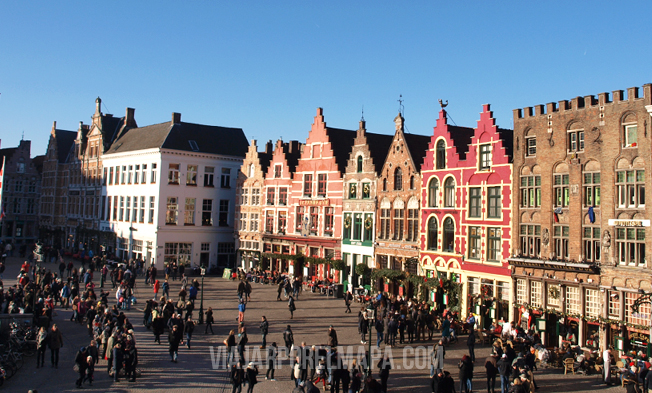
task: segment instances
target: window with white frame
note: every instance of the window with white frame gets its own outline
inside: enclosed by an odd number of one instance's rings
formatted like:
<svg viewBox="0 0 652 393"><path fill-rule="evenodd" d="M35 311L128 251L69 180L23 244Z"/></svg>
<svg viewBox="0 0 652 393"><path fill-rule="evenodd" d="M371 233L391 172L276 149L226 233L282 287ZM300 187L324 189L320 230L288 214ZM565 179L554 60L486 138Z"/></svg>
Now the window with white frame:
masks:
<svg viewBox="0 0 652 393"><path fill-rule="evenodd" d="M565 298L565 302L566 312L569 314L581 314L582 311L581 306L581 293L579 287L572 287L571 286L564 288L566 289Z"/></svg>
<svg viewBox="0 0 652 393"><path fill-rule="evenodd" d="M179 170L180 164L172 163L169 164L168 179L168 183L171 184L179 184ZM123 173L124 176L124 171ZM123 169L124 170L124 166Z"/></svg>
<svg viewBox="0 0 652 393"><path fill-rule="evenodd" d="M469 229L469 235L468 233L469 242L468 259L479 259L481 255L481 232L480 227L472 226Z"/></svg>
<svg viewBox="0 0 652 393"><path fill-rule="evenodd" d="M525 139L525 146L526 156L530 157L535 156L536 156L536 136L527 136Z"/></svg>
<svg viewBox="0 0 652 393"><path fill-rule="evenodd" d="M210 251L210 243L201 243L201 251L206 252Z"/></svg>
<svg viewBox="0 0 652 393"><path fill-rule="evenodd" d="M624 138L624 142L625 147L637 147L637 123L631 123L629 124L623 124Z"/></svg>
<svg viewBox="0 0 652 393"><path fill-rule="evenodd" d="M502 249L501 228L489 227L487 230L487 261L500 261L502 254Z"/></svg>
<svg viewBox="0 0 652 393"><path fill-rule="evenodd" d="M593 172L589 173L585 172L583 175L584 187L584 206L589 207L593 206L596 207L600 205L600 172Z"/></svg>
<svg viewBox="0 0 652 393"><path fill-rule="evenodd" d="M166 225L177 225L178 215L178 197L168 197L167 200L166 221Z"/></svg>
<svg viewBox="0 0 652 393"><path fill-rule="evenodd" d="M611 291L610 289L609 294L608 313L610 318L615 318L620 319L620 314L621 302L620 295L618 291Z"/></svg>
<svg viewBox="0 0 652 393"><path fill-rule="evenodd" d="M617 171L616 184L618 192L618 206L622 208L641 208L645 206L645 170L626 170L624 171Z"/></svg>
<svg viewBox="0 0 652 393"><path fill-rule="evenodd" d="M554 207L568 207L570 198L569 179L569 174L555 174L554 177L553 189L554 195Z"/></svg>
<svg viewBox="0 0 652 393"><path fill-rule="evenodd" d="M640 266L646 266L645 253L645 228L620 228L620 227L616 229L616 245L617 259L621 265Z"/></svg>
<svg viewBox="0 0 652 393"><path fill-rule="evenodd" d="M561 306L561 289L559 285L555 284L548 284L548 288L547 303L548 306L559 307Z"/></svg>
<svg viewBox="0 0 652 393"><path fill-rule="evenodd" d="M488 211L487 218L501 218L502 209L501 194L501 186L495 187L488 187L487 191L488 193Z"/></svg>
<svg viewBox="0 0 652 393"><path fill-rule="evenodd" d="M541 225L521 225L520 229L521 251L522 255L536 258L540 256L541 248Z"/></svg>
<svg viewBox="0 0 652 393"><path fill-rule="evenodd" d="M479 169L482 170L489 170L491 167L492 163L491 144L482 144L484 145L480 145L479 154L480 159L479 162Z"/></svg>
<svg viewBox="0 0 652 393"><path fill-rule="evenodd" d="M214 167L210 166L205 166L204 171L204 187L214 187Z"/></svg>
<svg viewBox="0 0 652 393"><path fill-rule="evenodd" d="M589 262L599 262L601 257L601 228L598 226L584 226L583 231L583 243L584 259Z"/></svg>
<svg viewBox="0 0 652 393"><path fill-rule="evenodd" d="M194 198L185 198L184 224L185 225L194 225L195 223L195 211L196 199Z"/></svg>
<svg viewBox="0 0 652 393"><path fill-rule="evenodd" d="M585 311L584 315L593 318L597 318L600 314L600 310L599 291L595 289L591 289L587 288L585 291Z"/></svg>
<svg viewBox="0 0 652 393"><path fill-rule="evenodd" d="M553 233L554 249L557 259L569 259L569 226L556 225L554 228Z"/></svg>
<svg viewBox="0 0 652 393"><path fill-rule="evenodd" d="M521 176L520 180L521 202L521 208L535 208L541 206L541 176L537 175L536 176L532 175L533 176Z"/></svg>
<svg viewBox="0 0 652 393"><path fill-rule="evenodd" d="M530 305L534 307L542 307L542 302L543 296L542 289L543 285L541 281L530 281Z"/></svg>
<svg viewBox="0 0 652 393"><path fill-rule="evenodd" d="M452 177L448 177L445 182L444 187L444 207L455 207L455 181Z"/></svg>
<svg viewBox="0 0 652 393"><path fill-rule="evenodd" d="M571 129L567 131L568 152L582 152L584 149L584 129Z"/></svg>
<svg viewBox="0 0 652 393"><path fill-rule="evenodd" d="M519 304L523 304L527 303L527 291L526 280L524 279L517 279L516 282L516 302Z"/></svg>

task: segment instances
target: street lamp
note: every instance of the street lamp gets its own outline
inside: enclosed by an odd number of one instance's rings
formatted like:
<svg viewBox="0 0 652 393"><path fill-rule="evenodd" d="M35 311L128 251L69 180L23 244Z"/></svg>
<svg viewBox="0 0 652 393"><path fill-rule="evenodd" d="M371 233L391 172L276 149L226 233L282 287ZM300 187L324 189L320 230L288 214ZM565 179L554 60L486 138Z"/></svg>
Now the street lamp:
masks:
<svg viewBox="0 0 652 393"><path fill-rule="evenodd" d="M204 321L203 300L203 299L204 277L206 272L206 268L202 265L200 269L201 273L201 280L202 278L201 285L201 289L200 287L201 295L200 306L199 315L199 319L198 323L203 325Z"/></svg>
<svg viewBox="0 0 652 393"><path fill-rule="evenodd" d="M372 375L371 370L371 351L372 333L371 328L372 330L372 322L375 321L375 310L372 305L371 300L365 312L364 317L368 323L369 338L368 343L368 352L367 367L367 371L366 376L370 377Z"/></svg>

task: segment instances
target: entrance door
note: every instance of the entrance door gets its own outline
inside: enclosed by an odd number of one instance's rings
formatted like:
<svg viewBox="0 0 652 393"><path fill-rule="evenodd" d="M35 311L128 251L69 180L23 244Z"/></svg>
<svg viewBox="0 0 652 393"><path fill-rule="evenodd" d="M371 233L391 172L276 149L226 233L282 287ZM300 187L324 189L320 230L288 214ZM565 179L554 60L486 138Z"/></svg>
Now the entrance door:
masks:
<svg viewBox="0 0 652 393"><path fill-rule="evenodd" d="M558 325L559 317L554 314L546 314L546 347L559 347L559 334L558 329L559 329Z"/></svg>
<svg viewBox="0 0 652 393"><path fill-rule="evenodd" d="M209 253L207 252L203 252L201 253L200 254L200 266L207 267L209 263Z"/></svg>

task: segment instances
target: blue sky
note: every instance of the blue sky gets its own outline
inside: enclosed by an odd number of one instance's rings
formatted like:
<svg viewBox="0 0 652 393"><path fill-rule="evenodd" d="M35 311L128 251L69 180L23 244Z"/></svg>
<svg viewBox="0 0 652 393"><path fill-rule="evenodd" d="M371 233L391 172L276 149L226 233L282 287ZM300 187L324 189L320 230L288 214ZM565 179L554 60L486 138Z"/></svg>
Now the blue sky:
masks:
<svg viewBox="0 0 652 393"><path fill-rule="evenodd" d="M71 2L27 2L0 0L0 137L3 148L17 145L22 133L33 142L32 155L44 154L52 120L61 128L76 131L79 121L90 122L96 96L103 98L103 112L123 117L126 107L134 107L139 126L169 121L172 112L182 112L182 121L243 128L249 139L295 139L305 141L317 107L323 107L328 126L356 129L363 109L369 132L393 133L399 95L403 95L407 130L417 134L431 135L439 108L438 99L449 100L448 113L457 125L475 126L482 104L490 103L500 127L512 128L512 109L652 83L650 72L652 37L645 21L652 10L652 1L627 2L427 1L309 1Z"/></svg>

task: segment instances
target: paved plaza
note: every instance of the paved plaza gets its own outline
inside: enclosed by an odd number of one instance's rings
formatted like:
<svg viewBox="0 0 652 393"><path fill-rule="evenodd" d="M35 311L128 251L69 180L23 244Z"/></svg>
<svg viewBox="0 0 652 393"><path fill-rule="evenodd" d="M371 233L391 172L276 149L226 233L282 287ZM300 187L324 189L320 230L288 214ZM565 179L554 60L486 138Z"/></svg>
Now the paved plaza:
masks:
<svg viewBox="0 0 652 393"><path fill-rule="evenodd" d="M134 325L142 377L135 383L126 382L123 378L119 383L112 382L106 373L106 361L102 360L96 367L95 383L83 390L93 392L137 392L164 389L168 392L184 392L190 390L200 392L232 391L225 372L214 368L211 352L215 355L229 331L237 328L237 283L214 277L206 277L205 282L204 307L212 306L215 313L214 335L204 335L204 325L195 328L191 349L180 347L179 363L171 363L167 350L166 336L162 337L162 345L154 343L153 334L142 326L142 309L145 300L153 296L152 287L144 285L144 279L137 279L136 294L139 303L128 312L129 319ZM266 316L270 325L268 344L274 341L283 346L282 334L287 324L291 324L297 346L304 340L308 345L326 344L328 327L331 323L337 331L340 346L351 346L354 355L361 349L360 337L357 331L357 311L354 302L353 313L345 314L344 301L310 293L302 294L296 304L297 308L291 321L286 301L276 301L276 286L253 284L252 300L248 303L245 317L249 338L249 349L255 351L262 344L258 326L262 315ZM73 372L74 356L80 347L88 344L90 339L84 326L70 322L71 311L57 310L55 321L63 332L64 339L59 370L49 368L49 350L46 357L46 368L36 370L35 357L27 358L24 367L0 389L10 392L26 392L30 389L36 389L40 392L65 392L78 390L74 384L77 374ZM389 380L389 392L429 393L429 353L413 344L415 350L407 349L408 357L403 355L405 346L397 345L392 351L394 361ZM610 392L623 391L621 387L608 388L600 383L599 376L564 375L560 368L535 371L535 377L540 388L537 392L563 392L567 391L588 392L597 390ZM295 382L290 380L290 368L287 361L276 372L276 382L264 381L265 367L260 367L261 374L255 391L264 393L291 392ZM447 347L446 370L450 371L458 389L457 364L466 351L466 337L462 337L457 344ZM485 392L484 359L489 353L489 345L477 345L473 385L474 391ZM13 285L21 262L18 258L9 258L4 276L4 286ZM174 299L180 287L180 281L172 281L170 293ZM425 369L413 369L415 363L425 365ZM429 351L434 342L426 342ZM110 303L116 299L111 294ZM424 355L415 358L415 353Z"/></svg>

